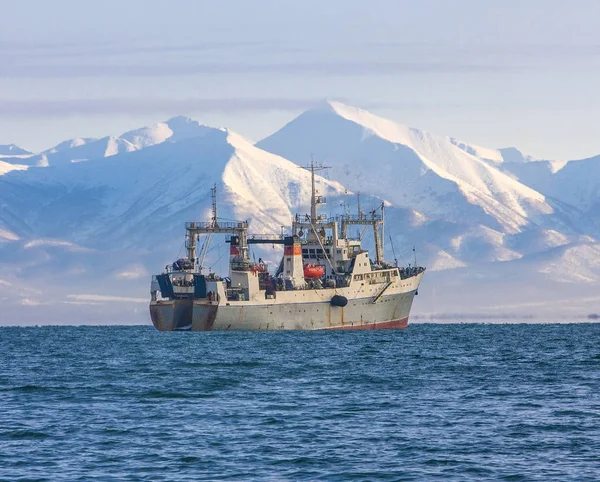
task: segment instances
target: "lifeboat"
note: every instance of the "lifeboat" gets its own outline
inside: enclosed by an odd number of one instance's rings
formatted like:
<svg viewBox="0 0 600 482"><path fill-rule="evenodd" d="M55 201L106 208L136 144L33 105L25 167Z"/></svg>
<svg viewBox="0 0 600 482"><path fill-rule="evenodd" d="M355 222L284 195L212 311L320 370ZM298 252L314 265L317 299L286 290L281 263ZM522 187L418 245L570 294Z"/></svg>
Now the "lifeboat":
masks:
<svg viewBox="0 0 600 482"><path fill-rule="evenodd" d="M323 266L319 265L314 265L308 264L304 266L304 277L309 279L312 278L319 278L325 275L325 269Z"/></svg>

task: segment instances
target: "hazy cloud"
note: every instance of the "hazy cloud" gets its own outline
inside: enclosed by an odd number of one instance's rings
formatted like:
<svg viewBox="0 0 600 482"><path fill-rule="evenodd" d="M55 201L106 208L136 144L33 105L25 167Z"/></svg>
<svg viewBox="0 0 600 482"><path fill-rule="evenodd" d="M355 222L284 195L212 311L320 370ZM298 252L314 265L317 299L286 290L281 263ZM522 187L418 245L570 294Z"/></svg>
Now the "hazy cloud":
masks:
<svg viewBox="0 0 600 482"><path fill-rule="evenodd" d="M436 61L432 62L418 62L351 60L349 61L330 61L287 63L246 63L207 62L192 64L135 65L129 64L33 64L21 63L13 65L0 65L0 76L7 78L32 78L36 79L51 78L103 77L156 77L221 74L246 74L315 75L348 76L387 75L401 75L425 73L493 73L516 70L513 68L490 65Z"/></svg>
<svg viewBox="0 0 600 482"><path fill-rule="evenodd" d="M136 115L144 115L201 112L247 112L270 111L293 111L306 109L312 107L323 99L307 98L302 99L286 98L248 98L184 99L130 98L106 98L100 99L29 100L0 100L0 117L16 119L21 119L45 117L63 117L83 115L117 115L121 114ZM367 108L376 108L378 104L371 103L367 105L362 104Z"/></svg>
<svg viewBox="0 0 600 482"><path fill-rule="evenodd" d="M379 75L508 73L532 68L532 59L539 65L554 66L559 59L579 61L600 56L600 44L462 44L458 43L386 41L339 45L332 41L322 45L300 46L290 43L270 43L258 41L212 41L183 44L148 45L116 41L105 41L40 43L0 41L0 76L9 79L90 78L96 77L115 78L157 78L175 76L253 74L272 75L354 76Z"/></svg>
<svg viewBox="0 0 600 482"><path fill-rule="evenodd" d="M273 50L273 46L265 42L249 41L226 41L168 45L137 45L133 43L125 43L116 41L94 42L87 43L77 42L45 43L14 42L10 41L0 41L0 57L24 59L22 58L37 59L84 57L90 58L99 57L112 57L125 55L148 54L156 54L199 53L222 50L231 50L265 48Z"/></svg>
<svg viewBox="0 0 600 482"><path fill-rule="evenodd" d="M503 58L506 51L496 46L465 46L447 44L414 42L366 42L342 45L332 41L319 45L296 45L292 42L270 43L255 41L219 41L164 45L141 45L134 42L125 43L117 41L43 44L10 42L0 42L0 76L7 78L27 78L31 79L108 77L113 78L138 77L157 78L171 76L250 74L285 75L346 76L382 75L495 73L522 69L528 65L527 61L517 62ZM543 51L534 49L519 51L526 56ZM588 46L589 52L595 52L596 46Z"/></svg>

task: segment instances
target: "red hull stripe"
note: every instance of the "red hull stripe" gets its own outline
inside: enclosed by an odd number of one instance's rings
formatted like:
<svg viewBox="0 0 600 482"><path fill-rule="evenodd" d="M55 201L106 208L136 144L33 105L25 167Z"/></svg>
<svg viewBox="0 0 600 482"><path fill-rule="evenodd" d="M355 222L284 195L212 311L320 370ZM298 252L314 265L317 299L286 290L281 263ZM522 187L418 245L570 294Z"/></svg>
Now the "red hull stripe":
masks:
<svg viewBox="0 0 600 482"><path fill-rule="evenodd" d="M355 324L353 325L349 324L341 326L332 327L331 329L340 330L360 330L399 329L403 329L407 328L408 324L408 317L398 320L394 320L382 322L372 323Z"/></svg>

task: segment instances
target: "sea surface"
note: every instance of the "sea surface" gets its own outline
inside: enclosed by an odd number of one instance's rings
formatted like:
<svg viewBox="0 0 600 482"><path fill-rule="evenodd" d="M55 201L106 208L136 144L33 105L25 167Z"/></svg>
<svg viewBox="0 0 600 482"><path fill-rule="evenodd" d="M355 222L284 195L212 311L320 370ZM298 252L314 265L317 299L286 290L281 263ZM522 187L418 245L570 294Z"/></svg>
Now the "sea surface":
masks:
<svg viewBox="0 0 600 482"><path fill-rule="evenodd" d="M340 480L600 480L600 324L413 324L405 331L242 333L159 333L151 327L74 327L0 328L0 480L20 480Z"/></svg>

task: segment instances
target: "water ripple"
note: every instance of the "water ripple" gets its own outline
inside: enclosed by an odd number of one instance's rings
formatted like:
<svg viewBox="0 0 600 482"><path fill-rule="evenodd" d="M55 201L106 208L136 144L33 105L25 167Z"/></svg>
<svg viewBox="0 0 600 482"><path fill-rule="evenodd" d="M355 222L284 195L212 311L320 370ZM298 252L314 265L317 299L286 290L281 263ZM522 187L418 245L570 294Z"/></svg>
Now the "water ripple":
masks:
<svg viewBox="0 0 600 482"><path fill-rule="evenodd" d="M597 480L600 443L600 324L572 325L413 325L406 331L326 333L161 333L149 327L60 327L0 329L0 480L380 480Z"/></svg>

